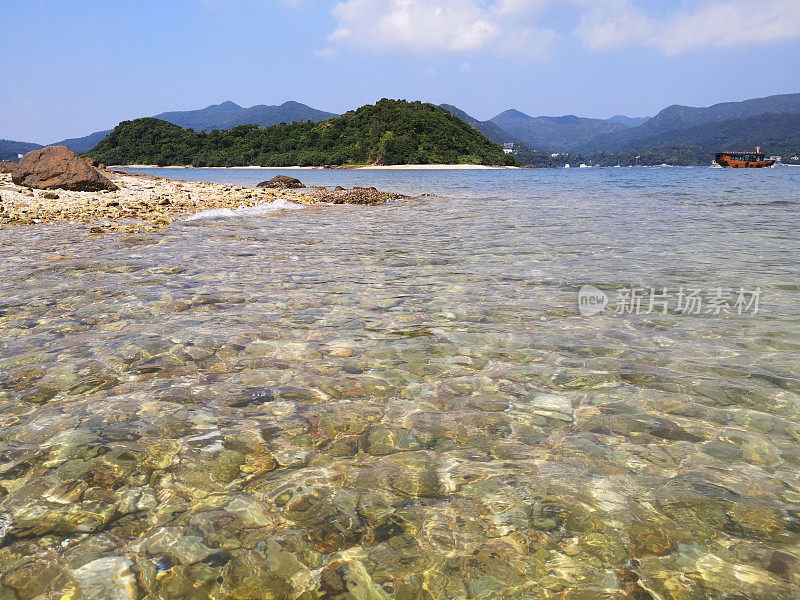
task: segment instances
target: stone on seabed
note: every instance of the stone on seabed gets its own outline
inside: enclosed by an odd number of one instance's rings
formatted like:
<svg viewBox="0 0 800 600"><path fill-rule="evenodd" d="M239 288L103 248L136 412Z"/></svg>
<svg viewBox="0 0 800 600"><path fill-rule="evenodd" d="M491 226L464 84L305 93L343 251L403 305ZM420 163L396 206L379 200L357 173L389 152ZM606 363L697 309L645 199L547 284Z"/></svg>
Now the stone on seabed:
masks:
<svg viewBox="0 0 800 600"><path fill-rule="evenodd" d="M138 596L136 581L131 569L132 563L123 557L112 556L95 560L79 568L73 570L70 574L75 593L67 593L61 600L135 600Z"/></svg>
<svg viewBox="0 0 800 600"><path fill-rule="evenodd" d="M552 394L539 394L532 399L531 404L534 413L544 417L559 420L566 422L573 422L573 410L570 399Z"/></svg>

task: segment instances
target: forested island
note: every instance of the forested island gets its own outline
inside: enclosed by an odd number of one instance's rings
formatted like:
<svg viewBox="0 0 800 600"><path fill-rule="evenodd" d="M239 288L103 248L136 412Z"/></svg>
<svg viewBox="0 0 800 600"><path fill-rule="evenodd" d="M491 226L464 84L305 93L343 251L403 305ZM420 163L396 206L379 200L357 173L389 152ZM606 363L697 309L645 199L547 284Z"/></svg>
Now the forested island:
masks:
<svg viewBox="0 0 800 600"><path fill-rule="evenodd" d="M466 123L442 108L426 103L384 99L373 105L368 105L334 118L318 122L305 121L262 128L256 125L245 125L226 130L198 132L151 117L122 122L86 156L107 164L136 164L210 166L262 166L266 167L425 164L467 164L501 166L515 164L515 159Z"/></svg>

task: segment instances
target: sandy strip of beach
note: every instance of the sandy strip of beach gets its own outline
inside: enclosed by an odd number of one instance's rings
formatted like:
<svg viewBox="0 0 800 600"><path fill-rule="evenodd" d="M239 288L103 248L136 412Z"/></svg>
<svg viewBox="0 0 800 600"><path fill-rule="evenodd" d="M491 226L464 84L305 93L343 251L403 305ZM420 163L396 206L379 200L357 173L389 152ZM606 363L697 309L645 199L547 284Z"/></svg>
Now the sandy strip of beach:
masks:
<svg viewBox="0 0 800 600"><path fill-rule="evenodd" d="M455 164L431 164L427 165L394 165L386 166L374 165L357 167L356 170L496 170L517 169L520 167L500 166L472 165Z"/></svg>
<svg viewBox="0 0 800 600"><path fill-rule="evenodd" d="M116 165L111 168L117 169L188 169L192 168L238 170L263 170L274 171L297 170L320 170L324 169L341 170L495 170L518 169L520 167L506 166L494 166L463 164L433 164L419 165L405 164L403 165L390 165L386 166L378 165L330 167L310 166L306 167L302 166L273 167L253 166L218 167L193 167L182 165L169 166L145 165L130 165L120 166Z"/></svg>

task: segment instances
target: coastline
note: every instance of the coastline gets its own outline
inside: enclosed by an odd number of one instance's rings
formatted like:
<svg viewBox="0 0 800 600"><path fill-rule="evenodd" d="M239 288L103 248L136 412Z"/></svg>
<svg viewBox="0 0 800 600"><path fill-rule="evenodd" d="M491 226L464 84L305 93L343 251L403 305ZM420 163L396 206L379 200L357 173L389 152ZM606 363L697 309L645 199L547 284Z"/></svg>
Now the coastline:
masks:
<svg viewBox="0 0 800 600"><path fill-rule="evenodd" d="M9 174L0 174L0 227L62 222L90 225L92 232L121 231L130 233L162 230L171 223L205 211L246 209L265 206L275 203L312 204L317 202L313 189L284 189L252 188L237 185L181 181L143 174L106 170L102 172L120 188L115 191L89 192L32 189L14 184Z"/></svg>
<svg viewBox="0 0 800 600"><path fill-rule="evenodd" d="M68 222L90 225L93 233L112 231L136 232L161 230L178 220L194 220L199 217L229 215L234 211L253 214L301 207L305 205L347 204L360 205L373 205L410 197L402 194L363 187L329 189L317 186L293 188L250 187L236 184L188 181L135 172L126 172L108 168L98 170L116 185L118 189L95 192L82 192L59 189L34 189L14 184L10 174L0 174L0 228L16 225L36 225L45 223Z"/></svg>

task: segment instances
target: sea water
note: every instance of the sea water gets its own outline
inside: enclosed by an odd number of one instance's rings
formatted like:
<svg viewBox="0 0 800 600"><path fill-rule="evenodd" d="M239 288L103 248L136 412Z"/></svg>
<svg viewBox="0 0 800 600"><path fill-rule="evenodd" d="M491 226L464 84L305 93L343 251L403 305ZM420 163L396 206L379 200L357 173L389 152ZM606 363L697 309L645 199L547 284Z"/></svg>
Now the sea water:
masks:
<svg viewBox="0 0 800 600"><path fill-rule="evenodd" d="M312 185L372 186L422 197L375 206L317 206L213 213L174 224L162 234L99 235L68 225L6 228L0 237L0 598L70 597L157 598L587 598L795 598L800 580L800 170L634 169L452 171L246 170L157 170L155 175L249 186L283 172Z"/></svg>

